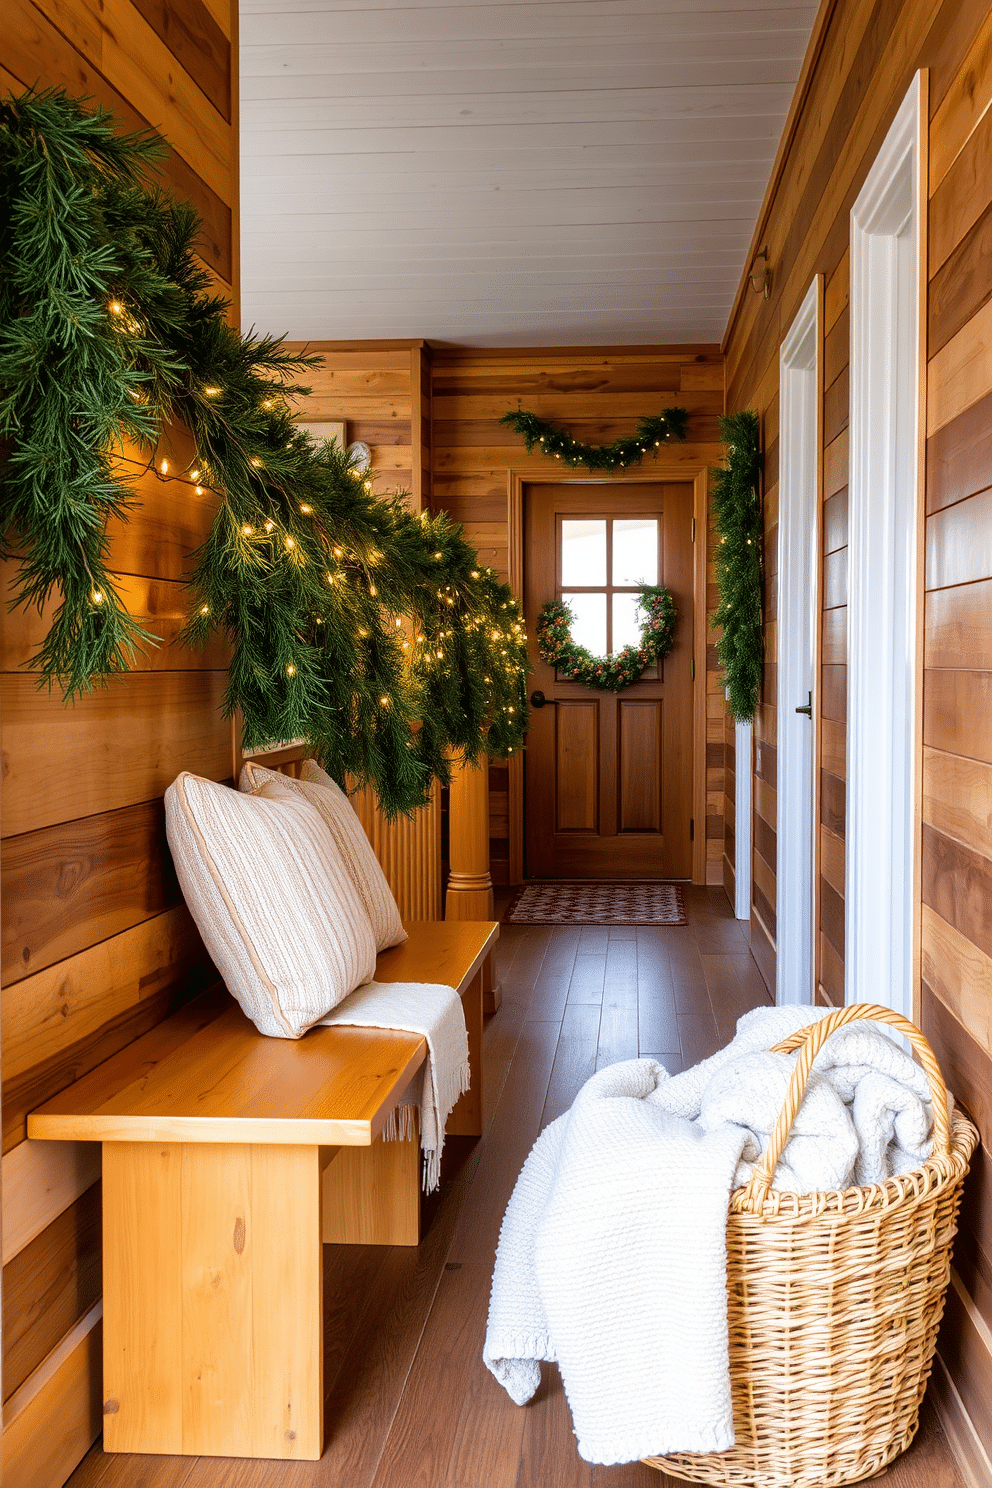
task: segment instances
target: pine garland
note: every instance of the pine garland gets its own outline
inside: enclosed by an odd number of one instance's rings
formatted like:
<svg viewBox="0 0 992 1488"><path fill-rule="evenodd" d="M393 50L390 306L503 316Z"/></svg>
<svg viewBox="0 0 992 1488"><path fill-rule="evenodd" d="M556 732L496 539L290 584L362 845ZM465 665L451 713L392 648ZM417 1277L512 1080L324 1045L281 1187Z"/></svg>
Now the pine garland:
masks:
<svg viewBox="0 0 992 1488"><path fill-rule="evenodd" d="M711 618L712 627L723 627L717 644L719 662L724 671L732 714L741 721L752 721L758 706L762 681L763 653L761 582L763 520L758 486L761 463L758 415L747 411L720 417L720 437L728 446L727 467L713 471L713 500L719 544L717 555L718 608Z"/></svg>
<svg viewBox="0 0 992 1488"><path fill-rule="evenodd" d="M612 470L640 464L649 450L657 456L657 450L669 439L685 442L688 420L688 411L680 407L664 409L661 414L642 419L635 434L618 440L609 445L596 446L582 442L532 413L521 409L510 411L501 417L500 423L510 425L524 437L527 453L531 453L537 444L548 457L559 459L570 468L584 467L593 470Z"/></svg>
<svg viewBox="0 0 992 1488"><path fill-rule="evenodd" d="M242 712L247 749L288 737L305 737L331 774L373 786L388 815L426 802L434 778L448 779L450 754L504 756L520 748L527 722L526 635L518 601L444 515L416 517L398 499L375 499L371 483L336 445L319 444L291 421L289 410L306 392L293 379L319 359L291 356L276 339L238 334L193 252L200 225L191 207L145 185L143 172L164 147L158 138L114 135L111 117L49 89L0 102L0 438L8 447L0 473L7 555L19 559L13 604L42 607L57 593L60 605L34 665L43 685L60 687L68 701L133 664L135 648L156 639L127 611L108 570L107 521L133 510L134 497L114 460L125 440L140 444L153 460L163 426L179 420L192 432L196 457L179 477L218 494L218 511L191 578L193 603L182 641L198 645L219 629L233 646L225 710Z"/></svg>
<svg viewBox="0 0 992 1488"><path fill-rule="evenodd" d="M544 663L557 669L565 681L576 681L595 689L618 693L636 681L646 667L664 659L672 649L677 612L669 592L665 587L643 586L638 606L645 612L639 647L627 646L614 656L596 656L573 641L570 630L575 618L569 606L561 601L551 601L543 606L538 619L537 636L540 657Z"/></svg>

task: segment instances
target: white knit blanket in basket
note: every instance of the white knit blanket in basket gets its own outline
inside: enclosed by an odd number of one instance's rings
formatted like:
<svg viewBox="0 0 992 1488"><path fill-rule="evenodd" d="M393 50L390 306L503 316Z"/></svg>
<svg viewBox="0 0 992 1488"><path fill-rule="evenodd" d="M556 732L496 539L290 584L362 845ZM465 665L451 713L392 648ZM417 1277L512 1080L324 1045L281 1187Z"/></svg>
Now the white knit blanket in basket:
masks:
<svg viewBox="0 0 992 1488"><path fill-rule="evenodd" d="M824 1009L757 1009L740 1020L735 1041L710 1059L674 1078L652 1060L629 1061L600 1070L581 1090L571 1109L541 1134L520 1175L503 1222L495 1266L483 1360L518 1405L526 1403L538 1386L541 1360L559 1363L580 1452L590 1462L613 1464L675 1452L720 1452L734 1444L728 1360L725 1237L729 1191L749 1177L781 1110L796 1055L770 1054L769 1047L824 1014ZM916 1165L930 1155L930 1101L925 1077L907 1054L872 1025L860 1024L839 1031L820 1052L774 1185L806 1192L874 1181Z"/></svg>
<svg viewBox="0 0 992 1488"><path fill-rule="evenodd" d="M418 1106L423 1162L423 1188L426 1193L438 1188L445 1124L459 1096L471 1087L467 1031L461 1000L453 988L438 984L406 983L380 983L372 981L355 990L321 1021L323 1026L349 1025L401 1030L421 1035L427 1040L428 1052L423 1069L390 1117L382 1134L384 1140L410 1139L413 1134L412 1111Z"/></svg>

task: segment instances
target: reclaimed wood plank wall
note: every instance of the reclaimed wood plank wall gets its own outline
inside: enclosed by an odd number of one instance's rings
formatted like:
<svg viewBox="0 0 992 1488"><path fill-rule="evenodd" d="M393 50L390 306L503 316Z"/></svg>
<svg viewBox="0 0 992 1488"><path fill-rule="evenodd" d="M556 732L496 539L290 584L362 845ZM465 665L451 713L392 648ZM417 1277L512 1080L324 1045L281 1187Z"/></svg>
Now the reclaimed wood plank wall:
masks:
<svg viewBox="0 0 992 1488"><path fill-rule="evenodd" d="M311 395L298 405L297 414L305 423L346 422L346 443L364 442L371 450L371 471L376 494L409 493L414 511L430 505L431 445L430 371L432 352L422 340L355 342L286 342L287 350L314 354L322 359L321 365L301 375L300 381L311 389Z"/></svg>
<svg viewBox="0 0 992 1488"><path fill-rule="evenodd" d="M512 514L514 482L549 479L550 462L536 450L527 456L521 437L498 421L505 411L521 406L569 429L585 442L606 443L632 431L640 418L676 404L687 408L691 417L687 444L667 448L658 475L681 479L720 462L724 449L718 442L717 417L723 410L723 361L717 347L526 348L507 350L435 350L433 384L433 503L464 524L467 539L478 547L481 559L522 589L522 552L510 550L516 535ZM724 703L714 646L707 646L706 874L708 883L721 883L724 827ZM495 885L519 881L519 845L514 850L514 832L520 833L521 794L516 769L493 765L490 774L490 830L491 874ZM707 611L716 607L711 531L709 535ZM613 478L621 485L626 477L621 471ZM648 458L641 473L655 468Z"/></svg>
<svg viewBox="0 0 992 1488"><path fill-rule="evenodd" d="M232 775L232 731L220 714L228 654L221 644L193 654L173 645L186 605L181 581L190 555L209 531L215 500L188 478L165 479L134 451L121 466L133 482L140 508L112 533L111 562L130 608L147 617L164 644L142 657L135 672L66 709L58 698L39 693L24 667L44 633L44 618L6 611L0 635L0 708L3 781L0 953L3 1097L3 1473L17 1488L58 1488L99 1432L101 1417L99 1330L101 1285L99 1148L25 1141L27 1111L143 1032L216 976L181 899L165 843L162 792L183 767L220 780ZM150 125L164 132L173 149L160 169L164 184L195 205L205 222L198 250L224 293L237 300L237 8L227 0L102 0L8 0L0 41L0 87L15 93L36 82L95 98L131 129ZM187 434L174 430L157 454L186 469L193 453ZM10 566L0 580L9 593Z"/></svg>
<svg viewBox="0 0 992 1488"><path fill-rule="evenodd" d="M958 1439L992 1455L992 1195L987 1156L992 1136L992 623L992 286L987 269L992 231L992 20L982 0L825 0L796 110L758 233L772 263L772 295L767 302L741 289L726 338L728 410L755 407L762 417L765 443L766 619L767 665L755 747L752 948L769 984L774 985L775 935L776 522L779 349L815 273L824 276L821 526L820 787L817 983L820 1001L844 1001L844 866L847 626L846 621L849 362L849 214L852 205L917 69L929 69L929 255L926 318L927 395L924 709L921 1018L951 1087L975 1116L984 1137L967 1190L940 1350L948 1381L940 1399L957 1417Z"/></svg>

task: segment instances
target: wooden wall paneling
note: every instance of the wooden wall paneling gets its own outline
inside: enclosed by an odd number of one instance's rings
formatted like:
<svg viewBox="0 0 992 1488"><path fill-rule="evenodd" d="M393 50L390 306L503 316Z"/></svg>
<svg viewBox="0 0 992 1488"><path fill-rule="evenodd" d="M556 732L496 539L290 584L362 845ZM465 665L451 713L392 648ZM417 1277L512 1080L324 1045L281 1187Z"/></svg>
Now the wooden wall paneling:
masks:
<svg viewBox="0 0 992 1488"><path fill-rule="evenodd" d="M756 226L754 248L767 242L773 271L771 298L763 303L741 286L726 337L728 407L761 407L781 336L816 271L825 273L823 607L818 998L843 1002L843 851L846 745L847 402L849 395L849 210L916 68L930 68L929 281L923 297L928 362L924 384L926 555L917 674L923 686L921 952L924 1022L955 1093L981 1107L983 1129L989 1125L987 1045L992 1007L986 922L992 910L992 812L988 801L992 704L992 573L987 540L992 469L992 303L985 263L992 244L992 20L983 0L872 0L841 0L821 10L818 49ZM948 1389L973 1412L984 1453L992 1448L988 1352L979 1350L978 1271L963 1261L975 1236L992 1231L992 1193L981 1171L971 1181L962 1218L960 1286L954 1304L964 1344L947 1344ZM756 958L774 956L758 914L751 923Z"/></svg>
<svg viewBox="0 0 992 1488"><path fill-rule="evenodd" d="M4 1481L19 1488L59 1488L99 1434L103 1422L101 1304L97 1302L4 1407L0 1457Z"/></svg>
<svg viewBox="0 0 992 1488"><path fill-rule="evenodd" d="M5 1207L4 1215L2 1264L6 1265L26 1246L99 1179L101 1171L101 1144L87 1142L59 1143L27 1140L21 1143L3 1158L0 1176Z"/></svg>
<svg viewBox="0 0 992 1488"><path fill-rule="evenodd" d="M922 977L933 994L968 1032L988 1057L992 1059L992 958L927 904L923 904L922 917Z"/></svg>
<svg viewBox="0 0 992 1488"><path fill-rule="evenodd" d="M182 900L167 846L162 800L154 800L3 839L0 861L6 908L2 926L2 978L7 988L17 981L173 907Z"/></svg>
<svg viewBox="0 0 992 1488"><path fill-rule="evenodd" d="M3 1267L3 1389L6 1400L13 1394L101 1296L101 1186L98 1182L85 1192Z"/></svg>
<svg viewBox="0 0 992 1488"><path fill-rule="evenodd" d="M992 490L986 490L929 515L926 521L926 589L938 589L960 584L968 584L992 576Z"/></svg>
<svg viewBox="0 0 992 1488"><path fill-rule="evenodd" d="M185 904L179 906L87 947L67 959L6 987L2 1004L3 1076L6 1084L97 1032L105 1023L181 981L200 990L216 977Z"/></svg>
<svg viewBox="0 0 992 1488"><path fill-rule="evenodd" d="M992 578L963 586L927 593L925 609L925 664L928 670L961 669L976 671L992 671L992 627L989 623L989 616L992 612Z"/></svg>
<svg viewBox="0 0 992 1488"><path fill-rule="evenodd" d="M987 15L949 88L931 119L930 189L935 191L992 103L992 15Z"/></svg>
<svg viewBox="0 0 992 1488"><path fill-rule="evenodd" d="M992 393L980 398L956 418L927 439L927 514L953 504L992 485Z"/></svg>
<svg viewBox="0 0 992 1488"><path fill-rule="evenodd" d="M924 743L938 749L987 761L992 755L992 732L989 728L992 706L992 673L966 670L941 670L927 670L924 682Z"/></svg>
<svg viewBox="0 0 992 1488"><path fill-rule="evenodd" d="M922 830L922 901L964 935L968 941L986 956L992 956L992 855L974 850L925 823Z"/></svg>
<svg viewBox="0 0 992 1488"><path fill-rule="evenodd" d="M0 680L0 707L3 713L3 754L7 772L3 836L31 832L81 816L106 812L159 797L183 768L214 779L226 779L230 766L228 729L220 717L227 673L194 672L136 673L110 682L107 688L84 696L69 714L58 697L38 693L32 677L6 674ZM72 781L72 795L56 788ZM91 767L80 772L78 760L87 760ZM118 726L126 716L127 728Z"/></svg>
<svg viewBox="0 0 992 1488"><path fill-rule="evenodd" d="M954 838L981 855L989 856L992 845L992 766L988 763L927 748L923 750L923 817L925 822L946 836Z"/></svg>
<svg viewBox="0 0 992 1488"><path fill-rule="evenodd" d="M992 390L992 302L984 304L968 322L930 358L928 366L927 395L927 434L932 435L965 411Z"/></svg>
<svg viewBox="0 0 992 1488"><path fill-rule="evenodd" d="M23 1140L26 1111L165 1016L185 996L215 976L178 893L162 830L161 793L182 767L222 779L231 771L231 728L219 714L229 651L221 640L194 654L174 645L188 599L181 581L212 520L217 498L174 476L191 465L192 443L185 430L166 430L159 453L170 458L174 471L162 480L141 450L129 449L116 462L137 501L128 522L111 524L110 561L129 609L147 619L164 644L137 658L136 671L69 707L37 691L25 667L44 635L51 613L17 612L7 617L0 642L4 793L2 862L4 1127L3 1197L7 1381L3 1454L6 1480L26 1488L58 1488L100 1427L99 1303L76 1322L99 1289L99 1249L94 1214L100 1165L96 1149L59 1145L42 1154ZM175 193L191 201L204 220L198 250L220 293L237 297L237 18L228 0L105 0L9 0L0 37L0 80L15 93L32 84L60 86L112 109L124 129L159 128L173 148L156 172Z"/></svg>

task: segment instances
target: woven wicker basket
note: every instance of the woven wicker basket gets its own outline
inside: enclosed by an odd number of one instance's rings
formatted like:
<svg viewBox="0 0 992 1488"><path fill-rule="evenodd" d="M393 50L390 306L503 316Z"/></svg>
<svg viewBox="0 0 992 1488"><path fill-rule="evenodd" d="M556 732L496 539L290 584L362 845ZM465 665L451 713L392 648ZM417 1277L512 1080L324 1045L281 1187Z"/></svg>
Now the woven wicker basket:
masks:
<svg viewBox="0 0 992 1488"><path fill-rule="evenodd" d="M723 1454L677 1454L645 1460L667 1474L694 1482L738 1488L822 1488L859 1481L880 1472L912 1442L931 1364L947 1285L962 1183L979 1134L959 1112L949 1122L946 1088L931 1048L915 1026L887 1008L859 1003L844 1007L776 1046L778 1053L801 1049L786 1100L765 1156L748 1185L732 1194L727 1231L729 1350L736 1446ZM770 1183L804 1093L813 1059L831 1033L857 1018L890 1024L909 1039L929 1080L933 1099L935 1153L921 1168L877 1185L800 1196L771 1190Z"/></svg>

